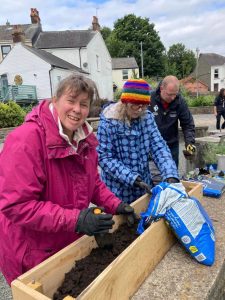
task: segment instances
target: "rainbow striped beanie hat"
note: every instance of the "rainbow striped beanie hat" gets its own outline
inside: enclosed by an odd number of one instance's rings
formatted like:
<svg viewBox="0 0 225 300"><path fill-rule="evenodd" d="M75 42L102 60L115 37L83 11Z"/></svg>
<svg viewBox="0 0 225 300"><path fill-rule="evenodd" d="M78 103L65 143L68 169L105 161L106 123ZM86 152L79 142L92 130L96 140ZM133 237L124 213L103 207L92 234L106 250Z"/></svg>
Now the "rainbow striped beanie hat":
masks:
<svg viewBox="0 0 225 300"><path fill-rule="evenodd" d="M122 103L126 103L141 104L148 105L150 102L150 92L151 88L150 86L145 80L141 79L130 79L126 81L123 87L122 93L120 98Z"/></svg>

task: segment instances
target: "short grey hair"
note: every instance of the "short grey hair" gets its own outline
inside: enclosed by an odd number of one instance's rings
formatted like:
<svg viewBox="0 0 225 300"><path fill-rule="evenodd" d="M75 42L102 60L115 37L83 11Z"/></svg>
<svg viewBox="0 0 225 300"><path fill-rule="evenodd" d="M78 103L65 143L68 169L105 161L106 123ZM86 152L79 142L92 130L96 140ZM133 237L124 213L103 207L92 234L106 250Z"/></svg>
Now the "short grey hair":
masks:
<svg viewBox="0 0 225 300"><path fill-rule="evenodd" d="M165 77L162 81L161 85L163 88L167 87L167 85L171 83L175 85L179 89L180 84L178 79L177 77L172 75L169 75Z"/></svg>
<svg viewBox="0 0 225 300"><path fill-rule="evenodd" d="M81 93L87 93L91 104L93 101L94 97L99 97L99 96L96 85L92 80L82 75L74 74L73 74L60 81L60 82L56 91L56 99L58 99L67 91L74 95L78 95Z"/></svg>

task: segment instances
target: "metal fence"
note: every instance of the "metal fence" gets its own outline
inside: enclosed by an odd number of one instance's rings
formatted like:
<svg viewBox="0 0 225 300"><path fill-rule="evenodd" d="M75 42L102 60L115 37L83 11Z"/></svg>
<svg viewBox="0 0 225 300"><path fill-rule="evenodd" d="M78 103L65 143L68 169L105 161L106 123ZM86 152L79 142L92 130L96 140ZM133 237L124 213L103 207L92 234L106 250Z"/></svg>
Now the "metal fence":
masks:
<svg viewBox="0 0 225 300"><path fill-rule="evenodd" d="M5 86L0 88L0 101L5 102L12 100L18 103L31 103L37 101L37 97L36 86L28 85L8 85L6 88Z"/></svg>

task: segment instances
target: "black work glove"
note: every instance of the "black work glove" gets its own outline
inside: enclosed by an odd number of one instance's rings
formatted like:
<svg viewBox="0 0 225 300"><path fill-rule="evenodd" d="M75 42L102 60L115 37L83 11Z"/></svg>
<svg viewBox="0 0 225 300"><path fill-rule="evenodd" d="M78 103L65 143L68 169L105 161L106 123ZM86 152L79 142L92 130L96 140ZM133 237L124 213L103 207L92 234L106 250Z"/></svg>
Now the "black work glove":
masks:
<svg viewBox="0 0 225 300"><path fill-rule="evenodd" d="M77 225L75 229L75 231L79 233L83 233L89 235L89 236L101 233L107 233L112 227L115 222L112 219L112 214L104 214L106 213L95 214L94 211L97 207L93 207L82 210L81 211L78 218ZM102 211L104 209L100 208L101 212Z"/></svg>
<svg viewBox="0 0 225 300"><path fill-rule="evenodd" d="M134 225L135 221L137 218L134 212L133 206L132 208L129 204L122 202L118 205L118 206L116 210L116 214L118 215L123 214L121 215L126 215L126 219L127 219L126 221L128 226L131 227Z"/></svg>
<svg viewBox="0 0 225 300"><path fill-rule="evenodd" d="M140 177L138 176L135 181L134 184L134 186L136 186L140 188L145 190L147 193L151 193L151 190L149 186L143 181L142 181Z"/></svg>
<svg viewBox="0 0 225 300"><path fill-rule="evenodd" d="M172 177L168 178L166 180L167 183L178 183L181 181L179 179Z"/></svg>

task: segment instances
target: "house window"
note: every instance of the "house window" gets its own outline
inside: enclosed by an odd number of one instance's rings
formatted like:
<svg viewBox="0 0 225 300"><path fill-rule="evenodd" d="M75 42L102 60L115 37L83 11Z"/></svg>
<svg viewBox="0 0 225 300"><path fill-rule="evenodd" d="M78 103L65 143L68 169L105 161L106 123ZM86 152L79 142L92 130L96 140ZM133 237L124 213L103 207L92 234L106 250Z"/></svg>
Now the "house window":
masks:
<svg viewBox="0 0 225 300"><path fill-rule="evenodd" d="M2 58L6 58L5 57L9 52L11 50L11 46L9 45L3 45L5 46L1 46L1 47Z"/></svg>
<svg viewBox="0 0 225 300"><path fill-rule="evenodd" d="M100 71L100 60L98 55L96 55L96 63L97 71Z"/></svg>
<svg viewBox="0 0 225 300"><path fill-rule="evenodd" d="M219 87L218 83L215 83L214 86L214 92L218 92L219 91Z"/></svg>
<svg viewBox="0 0 225 300"><path fill-rule="evenodd" d="M218 79L219 77L219 69L215 69L214 72L214 79Z"/></svg>
<svg viewBox="0 0 225 300"><path fill-rule="evenodd" d="M128 70L122 70L122 74L123 80L127 80L128 78Z"/></svg>

